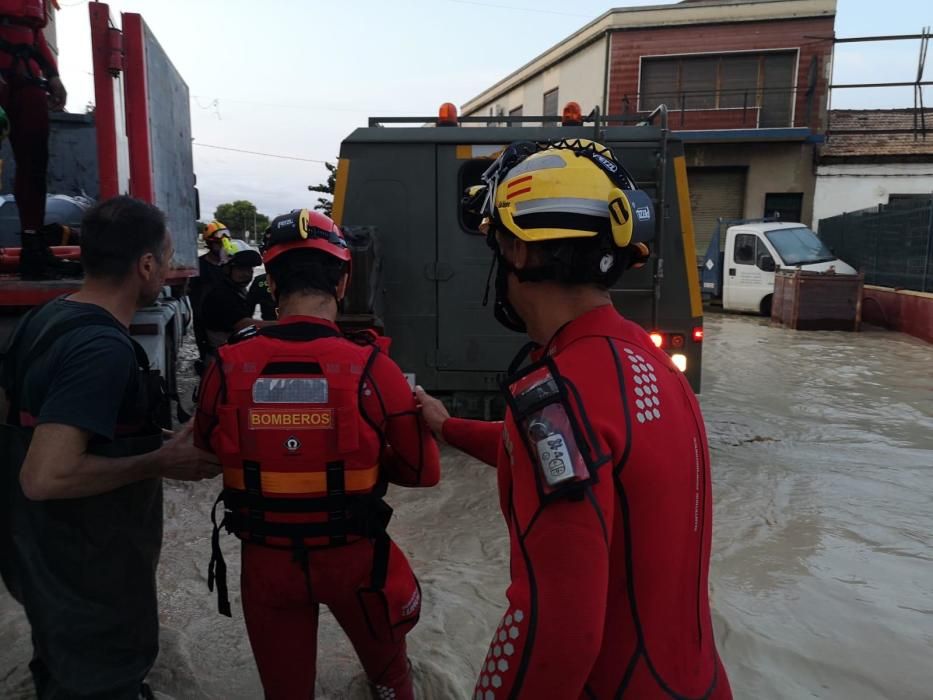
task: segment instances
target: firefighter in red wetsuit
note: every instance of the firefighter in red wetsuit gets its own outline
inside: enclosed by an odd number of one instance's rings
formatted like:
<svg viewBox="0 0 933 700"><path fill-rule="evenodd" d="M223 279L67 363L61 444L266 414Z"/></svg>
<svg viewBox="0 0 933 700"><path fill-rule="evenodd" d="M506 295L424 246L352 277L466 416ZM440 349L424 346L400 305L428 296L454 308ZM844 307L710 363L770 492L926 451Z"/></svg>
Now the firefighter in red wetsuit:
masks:
<svg viewBox="0 0 933 700"><path fill-rule="evenodd" d="M496 259L496 317L510 329L527 333L533 342L529 364L517 357L502 385L508 408L504 424L450 418L439 401L417 390L427 423L449 443L498 468L501 507L510 531L512 581L508 591L508 607L495 633L472 696L476 700L525 700L730 698L730 686L715 647L708 596L712 504L708 447L700 408L686 379L640 327L618 315L608 292L625 268L644 263L655 226L652 202L639 190L609 149L593 142L578 140L539 144L514 143L484 175L485 186L468 193L467 208L482 215Z"/></svg>
<svg viewBox="0 0 933 700"><path fill-rule="evenodd" d="M314 693L319 604L327 605L354 645L377 698L411 699L414 693L404 637L419 619L421 596L419 585L404 555L385 532L391 510L382 499L388 482L411 487L435 485L439 478L439 450L430 432L421 421L412 391L400 370L370 337L345 338L335 325L339 304L348 289L350 253L340 229L325 215L301 210L274 219L266 233L264 252L269 288L279 307L279 325L243 330L221 349L204 377L194 432L201 445L218 455L224 467L224 527L243 541L241 587L246 625L267 699L310 698ZM209 585L217 584L222 613L230 614L218 530L215 525Z"/></svg>
<svg viewBox="0 0 933 700"><path fill-rule="evenodd" d="M49 125L49 108L60 111L64 108L67 94L59 76L55 58L48 45L43 30L48 21L47 0L0 0L0 106L6 111L10 124L10 140L16 164L14 193L19 212L22 233L21 272L24 277L47 277L70 272L67 265L56 260L39 232L44 223L46 201Z"/></svg>

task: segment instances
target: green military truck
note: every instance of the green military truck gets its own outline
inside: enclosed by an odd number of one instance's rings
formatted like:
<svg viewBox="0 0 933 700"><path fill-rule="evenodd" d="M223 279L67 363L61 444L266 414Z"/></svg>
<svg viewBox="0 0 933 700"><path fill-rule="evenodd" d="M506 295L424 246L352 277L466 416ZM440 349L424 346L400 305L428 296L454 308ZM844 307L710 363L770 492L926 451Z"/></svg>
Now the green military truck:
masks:
<svg viewBox="0 0 933 700"><path fill-rule="evenodd" d="M463 216L459 202L467 187L480 183L480 177L505 145L520 140L592 139L610 146L636 181L655 201L657 231L648 265L625 273L611 295L621 313L644 327L687 376L695 391L699 392L702 364L703 312L696 268L694 238L682 142L668 132L665 107L634 124L632 117L600 116L597 111L582 119L569 104L562 117L499 117L501 125L489 126L485 118L459 118L448 103L437 118L371 118L368 127L355 130L341 144L334 199L334 219L347 229L357 253L354 257L355 289L344 312L358 322L379 324L392 339L392 357L427 390L448 396L458 411L489 415L496 412L494 398L499 379L526 339L501 327L482 303L492 255L481 236L474 235L480 222Z"/></svg>

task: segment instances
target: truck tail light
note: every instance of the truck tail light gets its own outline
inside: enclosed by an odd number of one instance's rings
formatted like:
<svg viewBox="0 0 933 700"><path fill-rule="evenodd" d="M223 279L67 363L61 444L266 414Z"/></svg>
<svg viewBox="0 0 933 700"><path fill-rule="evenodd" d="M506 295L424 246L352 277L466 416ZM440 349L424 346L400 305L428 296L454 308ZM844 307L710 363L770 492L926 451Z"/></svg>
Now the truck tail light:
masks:
<svg viewBox="0 0 933 700"><path fill-rule="evenodd" d="M694 327L692 334L692 338L694 342L702 342L704 337L704 331L703 327Z"/></svg>
<svg viewBox="0 0 933 700"><path fill-rule="evenodd" d="M649 334L650 339L655 346L659 348L664 348L666 344L664 335L661 333L656 331Z"/></svg>

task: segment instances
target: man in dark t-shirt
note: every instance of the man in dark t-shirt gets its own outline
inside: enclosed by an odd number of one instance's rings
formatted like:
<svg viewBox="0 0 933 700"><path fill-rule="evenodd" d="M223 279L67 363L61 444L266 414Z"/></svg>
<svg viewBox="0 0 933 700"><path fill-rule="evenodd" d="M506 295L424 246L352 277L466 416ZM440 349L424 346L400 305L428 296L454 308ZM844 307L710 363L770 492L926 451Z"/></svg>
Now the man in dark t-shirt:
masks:
<svg viewBox="0 0 933 700"><path fill-rule="evenodd" d="M3 392L3 486L13 494L6 520L0 519L0 538L5 559L4 579L24 606L32 629L34 655L31 667L39 700L90 698L135 700L158 653L158 619L155 579L162 534L162 477L195 480L216 475L219 469L208 456L192 446L190 427L163 444L161 432L152 419L155 397L145 355L129 336L128 327L136 309L152 303L160 293L173 252L162 214L152 206L125 196L94 205L87 213L82 224L82 258L87 275L79 293L53 301L26 316L15 331L4 357L0 381Z"/></svg>

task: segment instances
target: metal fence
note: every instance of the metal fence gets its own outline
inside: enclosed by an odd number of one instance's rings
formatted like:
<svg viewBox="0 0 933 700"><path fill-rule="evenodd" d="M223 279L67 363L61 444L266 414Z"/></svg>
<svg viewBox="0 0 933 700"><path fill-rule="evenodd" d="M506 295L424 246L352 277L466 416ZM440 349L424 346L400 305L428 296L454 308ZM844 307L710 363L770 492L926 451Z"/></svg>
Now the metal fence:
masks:
<svg viewBox="0 0 933 700"><path fill-rule="evenodd" d="M844 214L821 220L819 224L819 236L837 256L865 273L865 281L869 284L927 292L933 292L933 198L926 200L905 201Z"/></svg>

